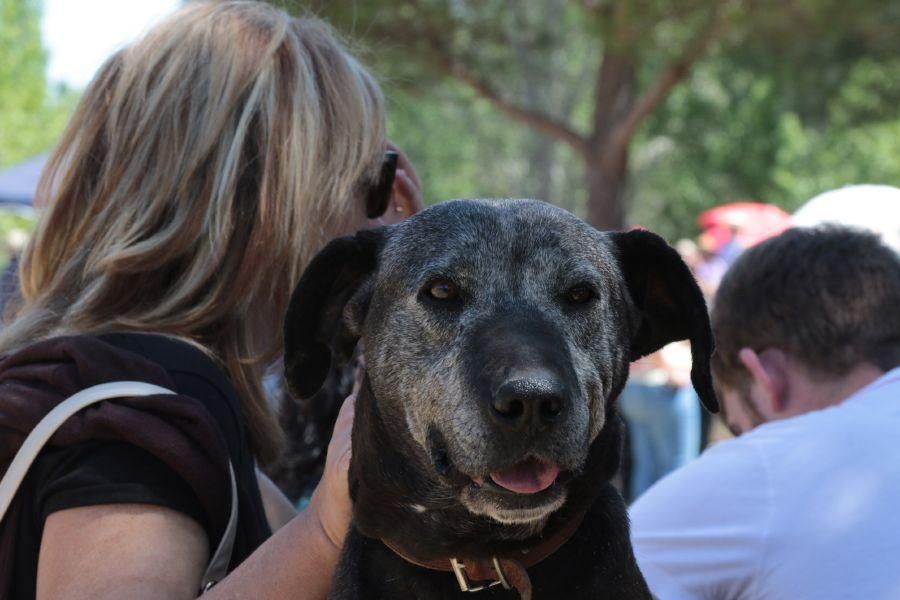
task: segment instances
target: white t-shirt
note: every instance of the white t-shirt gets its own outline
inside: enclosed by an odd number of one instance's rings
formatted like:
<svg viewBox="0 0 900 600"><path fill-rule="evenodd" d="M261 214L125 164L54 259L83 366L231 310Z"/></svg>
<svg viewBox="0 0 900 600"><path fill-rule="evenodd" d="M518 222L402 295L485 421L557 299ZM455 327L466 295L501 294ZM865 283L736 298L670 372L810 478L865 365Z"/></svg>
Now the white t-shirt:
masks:
<svg viewBox="0 0 900 600"><path fill-rule="evenodd" d="M836 406L759 426L738 438L716 444L696 460L668 476L647 491L630 509L633 544L638 563L654 595L662 600L704 599L839 600L900 600L900 367L891 371Z"/></svg>

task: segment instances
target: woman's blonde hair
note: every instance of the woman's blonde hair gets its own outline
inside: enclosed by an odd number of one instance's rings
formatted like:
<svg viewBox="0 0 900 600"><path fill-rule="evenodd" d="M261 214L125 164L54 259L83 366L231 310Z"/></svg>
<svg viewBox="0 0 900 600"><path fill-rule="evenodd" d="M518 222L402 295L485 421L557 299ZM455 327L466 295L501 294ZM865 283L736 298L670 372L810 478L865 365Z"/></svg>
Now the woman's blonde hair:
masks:
<svg viewBox="0 0 900 600"><path fill-rule="evenodd" d="M361 187L376 177L385 144L383 100L376 81L338 42L333 32L319 20L293 18L282 11L258 2L191 3L109 60L91 82L46 169L36 197L43 210L36 233L24 254L21 271L23 305L0 338L0 354L42 338L64 334L118 331L152 332L180 337L200 345L221 362L241 395L254 449L261 460L271 460L281 433L261 389L261 373L282 352L282 320L290 293L306 263L348 215Z"/></svg>

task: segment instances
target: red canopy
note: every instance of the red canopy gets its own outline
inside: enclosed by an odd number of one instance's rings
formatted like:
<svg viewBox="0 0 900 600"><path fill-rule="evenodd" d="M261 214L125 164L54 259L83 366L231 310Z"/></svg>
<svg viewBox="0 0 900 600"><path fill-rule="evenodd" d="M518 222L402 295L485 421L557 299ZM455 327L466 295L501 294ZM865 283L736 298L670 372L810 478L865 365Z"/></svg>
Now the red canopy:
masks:
<svg viewBox="0 0 900 600"><path fill-rule="evenodd" d="M791 226L791 215L782 209L772 204L751 202L735 202L708 209L699 215L698 224L715 239L728 240L731 236L725 234L734 231L737 240L743 247L748 247L780 233Z"/></svg>

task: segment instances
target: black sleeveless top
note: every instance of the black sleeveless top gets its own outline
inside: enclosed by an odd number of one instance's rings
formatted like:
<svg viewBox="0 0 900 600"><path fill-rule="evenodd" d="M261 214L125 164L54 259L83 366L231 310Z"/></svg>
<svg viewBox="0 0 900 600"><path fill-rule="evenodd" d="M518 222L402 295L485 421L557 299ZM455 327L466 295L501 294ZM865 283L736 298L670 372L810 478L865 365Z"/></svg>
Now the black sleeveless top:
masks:
<svg viewBox="0 0 900 600"><path fill-rule="evenodd" d="M146 503L174 509L194 519L208 531L211 552L218 544L198 500L186 483L155 456L126 442L97 441L43 451L32 467L17 494L22 495L24 509L16 541L11 600L32 600L35 596L38 557L45 519L53 512L69 508L116 503ZM264 511L255 473L255 462L251 453L236 391L223 370L203 352L188 344L166 336L126 333L102 335L100 339L121 349L135 353L163 367L174 383L176 392L200 400L218 423L224 436L235 472L239 493L238 527L231 565L232 570L258 547L271 533Z"/></svg>

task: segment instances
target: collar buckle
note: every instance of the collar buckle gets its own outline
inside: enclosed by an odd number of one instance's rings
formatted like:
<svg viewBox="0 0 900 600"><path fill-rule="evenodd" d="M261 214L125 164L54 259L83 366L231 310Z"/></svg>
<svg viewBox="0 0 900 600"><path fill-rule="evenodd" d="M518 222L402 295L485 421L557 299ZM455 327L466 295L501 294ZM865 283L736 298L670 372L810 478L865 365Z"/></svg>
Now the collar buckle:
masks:
<svg viewBox="0 0 900 600"><path fill-rule="evenodd" d="M497 579L489 583L481 584L477 584L471 581L464 571L466 569L465 565L455 558L450 558L450 563L459 585L461 592L476 592L486 590L499 585L508 590L512 588L507 579L504 573L501 565L497 557L492 557L491 561L493 569L496 573Z"/></svg>

